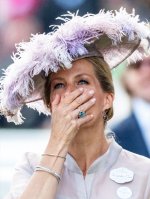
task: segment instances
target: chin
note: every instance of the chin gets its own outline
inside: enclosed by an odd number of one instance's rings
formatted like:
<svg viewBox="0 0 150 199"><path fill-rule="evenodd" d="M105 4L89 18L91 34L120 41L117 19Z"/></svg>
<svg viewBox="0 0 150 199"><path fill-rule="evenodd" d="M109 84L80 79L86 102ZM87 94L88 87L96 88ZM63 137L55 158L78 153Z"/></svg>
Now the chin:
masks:
<svg viewBox="0 0 150 199"><path fill-rule="evenodd" d="M88 128L93 126L94 124L94 122L92 120L88 122L87 123L82 125L81 128Z"/></svg>

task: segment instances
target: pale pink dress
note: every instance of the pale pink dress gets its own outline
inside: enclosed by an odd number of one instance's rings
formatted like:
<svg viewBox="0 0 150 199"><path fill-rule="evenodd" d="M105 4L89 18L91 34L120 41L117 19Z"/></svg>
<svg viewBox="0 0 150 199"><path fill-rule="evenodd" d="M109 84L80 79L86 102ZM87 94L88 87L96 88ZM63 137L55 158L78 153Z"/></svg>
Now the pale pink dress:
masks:
<svg viewBox="0 0 150 199"><path fill-rule="evenodd" d="M60 182L58 188L56 199L120 199L150 199L150 161L149 159L132 153L125 150L120 146L113 140L107 152L102 156L95 160L88 170L87 174L84 178L80 169L74 159L68 153L64 166L64 171ZM39 161L40 155L35 154L31 153L26 153L23 158L22 163L16 167L11 189L6 199L18 199L21 194L25 188L33 173L35 168ZM126 169L128 170L127 175L131 172L134 176L130 178L128 182L116 182L110 178L110 172L115 170L120 171L120 168ZM125 180L126 176L121 176L121 180ZM120 173L114 178L118 181L118 176Z"/></svg>

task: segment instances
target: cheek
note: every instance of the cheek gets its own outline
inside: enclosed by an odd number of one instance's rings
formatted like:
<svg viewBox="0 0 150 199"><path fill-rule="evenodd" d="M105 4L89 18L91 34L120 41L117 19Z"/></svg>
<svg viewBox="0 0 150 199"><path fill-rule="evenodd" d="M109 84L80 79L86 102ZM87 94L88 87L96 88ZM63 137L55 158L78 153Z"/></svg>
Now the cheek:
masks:
<svg viewBox="0 0 150 199"><path fill-rule="evenodd" d="M96 92L95 90L96 103L97 107L100 111L103 110L104 105L105 101L105 94L101 88L97 88Z"/></svg>
<svg viewBox="0 0 150 199"><path fill-rule="evenodd" d="M95 95L96 99L96 104L99 108L100 109L103 107L104 99L102 95L98 94Z"/></svg>

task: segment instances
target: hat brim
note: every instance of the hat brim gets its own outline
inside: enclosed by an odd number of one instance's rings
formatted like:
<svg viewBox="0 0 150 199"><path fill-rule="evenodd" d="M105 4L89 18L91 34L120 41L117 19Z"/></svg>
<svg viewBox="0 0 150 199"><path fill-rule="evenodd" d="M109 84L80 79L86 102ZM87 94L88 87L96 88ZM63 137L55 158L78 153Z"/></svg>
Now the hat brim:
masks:
<svg viewBox="0 0 150 199"><path fill-rule="evenodd" d="M50 72L56 72L60 69L64 68L68 69L72 67L72 62L78 59L87 57L96 56L103 58L109 66L111 70L125 60L135 62L141 59L149 49L149 45L150 31L144 22L139 22L138 18L134 13L128 14L125 9L121 8L118 12L113 13L112 11L105 12L102 9L97 15L88 14L82 17L72 14L68 14L73 18L64 18L65 23L58 27L54 32L47 34L34 35L29 42L24 42L17 45L18 50L14 57L14 63L8 67L9 68L5 71L5 75L0 82L0 112L6 116L8 120L19 124L23 122L20 111L23 105L25 104L34 109L45 114L50 114L50 113L43 101L44 89L46 78ZM42 77L44 72L44 78Z"/></svg>
<svg viewBox="0 0 150 199"><path fill-rule="evenodd" d="M88 53L82 56L80 56L77 58L73 59L73 61L77 61L77 60L89 57L99 57L105 60L105 61L109 66L112 69L116 67L124 61L137 49L140 44L141 40L138 38L132 41L128 41L128 38L126 37L122 38L122 42L115 45L112 45L112 43L111 39L106 36L108 35L104 35L100 37L101 38L94 40L96 41L92 43L85 46L88 51ZM42 77L40 73L36 78L34 78L35 85L37 85L37 86L32 94L28 100L28 101L23 102L26 104L30 107L32 107L34 102L36 101L40 101L44 99L44 92L40 93L39 91L43 91L44 89L43 90L46 81Z"/></svg>

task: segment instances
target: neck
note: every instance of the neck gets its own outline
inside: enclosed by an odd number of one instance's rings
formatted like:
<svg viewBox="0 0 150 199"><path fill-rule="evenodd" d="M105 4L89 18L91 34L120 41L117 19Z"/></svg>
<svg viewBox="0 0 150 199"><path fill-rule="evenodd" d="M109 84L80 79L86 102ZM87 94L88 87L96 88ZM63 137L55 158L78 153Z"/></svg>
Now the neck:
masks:
<svg viewBox="0 0 150 199"><path fill-rule="evenodd" d="M86 175L88 169L93 162L100 156L104 154L107 150L109 145L108 142L105 137L104 132L104 126L103 128L99 126L98 127L90 128L84 128L80 129L78 133L71 144L69 150L69 152L73 157L76 161L78 165L82 171L84 176Z"/></svg>

